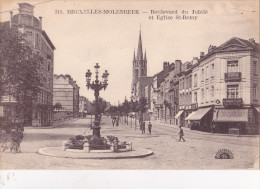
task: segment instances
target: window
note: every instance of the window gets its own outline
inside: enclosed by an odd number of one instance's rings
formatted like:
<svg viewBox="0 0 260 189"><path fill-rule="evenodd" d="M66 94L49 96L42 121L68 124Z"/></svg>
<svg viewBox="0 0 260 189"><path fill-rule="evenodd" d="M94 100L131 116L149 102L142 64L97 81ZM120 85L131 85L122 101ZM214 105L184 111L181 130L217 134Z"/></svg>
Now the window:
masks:
<svg viewBox="0 0 260 189"><path fill-rule="evenodd" d="M197 92L194 92L194 102L197 103Z"/></svg>
<svg viewBox="0 0 260 189"><path fill-rule="evenodd" d="M253 61L253 74L255 74L256 76L257 72L257 61Z"/></svg>
<svg viewBox="0 0 260 189"><path fill-rule="evenodd" d="M48 62L48 71L50 71L50 64Z"/></svg>
<svg viewBox="0 0 260 189"><path fill-rule="evenodd" d="M32 32L30 31L26 31L26 35L31 36L32 36Z"/></svg>
<svg viewBox="0 0 260 189"><path fill-rule="evenodd" d="M228 74L230 72L238 72L238 61L228 61L227 64L227 70Z"/></svg>
<svg viewBox="0 0 260 189"><path fill-rule="evenodd" d="M202 69L201 72L201 81L205 80L204 79L204 69Z"/></svg>
<svg viewBox="0 0 260 189"><path fill-rule="evenodd" d="M227 98L238 98L239 96L239 94L238 85L228 85L227 88Z"/></svg>
<svg viewBox="0 0 260 189"><path fill-rule="evenodd" d="M195 74L194 77L194 87L197 87L197 74Z"/></svg>
<svg viewBox="0 0 260 189"><path fill-rule="evenodd" d="M211 64L211 77L213 78L215 73L214 68L214 64L215 63Z"/></svg>
<svg viewBox="0 0 260 189"><path fill-rule="evenodd" d="M138 75L138 69L135 70L135 74L136 80L139 76Z"/></svg>
<svg viewBox="0 0 260 189"><path fill-rule="evenodd" d="M189 88L192 88L192 76L190 74L189 83Z"/></svg>
<svg viewBox="0 0 260 189"><path fill-rule="evenodd" d="M204 97L204 89L201 89L201 98L203 101Z"/></svg>
<svg viewBox="0 0 260 189"><path fill-rule="evenodd" d="M36 47L39 47L39 35L37 33L36 36L35 43Z"/></svg>
<svg viewBox="0 0 260 189"><path fill-rule="evenodd" d="M214 97L214 86L211 86L211 97Z"/></svg>
<svg viewBox="0 0 260 189"><path fill-rule="evenodd" d="M208 101L208 88L206 88L205 93L205 100Z"/></svg>
<svg viewBox="0 0 260 189"><path fill-rule="evenodd" d="M253 100L257 100L257 85L255 83L253 86Z"/></svg>
<svg viewBox="0 0 260 189"><path fill-rule="evenodd" d="M205 77L207 81L208 79L208 74L209 76L208 71L208 65L205 70Z"/></svg>

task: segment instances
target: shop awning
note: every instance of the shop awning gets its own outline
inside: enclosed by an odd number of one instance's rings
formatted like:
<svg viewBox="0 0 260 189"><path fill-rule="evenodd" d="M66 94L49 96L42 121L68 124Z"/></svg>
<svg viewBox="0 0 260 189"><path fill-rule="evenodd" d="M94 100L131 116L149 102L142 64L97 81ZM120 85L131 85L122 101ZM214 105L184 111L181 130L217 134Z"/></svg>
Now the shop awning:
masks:
<svg viewBox="0 0 260 189"><path fill-rule="evenodd" d="M256 109L259 114L260 112L260 107L255 107L255 109Z"/></svg>
<svg viewBox="0 0 260 189"><path fill-rule="evenodd" d="M195 113L196 112L192 112L192 113L188 115L185 119L185 120L189 120L189 118L193 116Z"/></svg>
<svg viewBox="0 0 260 189"><path fill-rule="evenodd" d="M248 122L248 109L219 109L214 112L213 119L214 122Z"/></svg>
<svg viewBox="0 0 260 189"><path fill-rule="evenodd" d="M177 119L181 116L184 111L185 110L180 110L175 116L174 118Z"/></svg>
<svg viewBox="0 0 260 189"><path fill-rule="evenodd" d="M192 120L197 121L195 120L200 120L212 109L210 108L203 108L201 109L200 109L196 111L191 113L185 120Z"/></svg>

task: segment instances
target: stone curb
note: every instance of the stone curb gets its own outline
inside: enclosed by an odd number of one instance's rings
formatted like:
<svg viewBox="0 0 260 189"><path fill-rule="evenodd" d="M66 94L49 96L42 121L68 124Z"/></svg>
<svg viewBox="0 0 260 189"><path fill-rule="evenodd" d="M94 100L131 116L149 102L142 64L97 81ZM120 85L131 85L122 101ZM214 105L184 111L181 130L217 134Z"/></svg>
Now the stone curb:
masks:
<svg viewBox="0 0 260 189"><path fill-rule="evenodd" d="M24 129L50 129L58 127L63 125L67 123L73 122L78 120L81 118L77 118L70 120L62 122L62 123L55 125L47 127L30 127L32 126L28 127L24 127Z"/></svg>
<svg viewBox="0 0 260 189"><path fill-rule="evenodd" d="M141 150L145 152L138 154L134 155L136 154L129 155L129 153L136 151L135 150L131 151L115 153L104 153L104 155L102 154L103 156L97 156L97 154L101 154L102 153L80 153L85 155L87 156L78 156L76 155L80 154L75 152L73 156L69 155L57 154L55 154L48 152L45 151L49 149L55 149L55 148L60 151L61 151L61 147L46 147L44 148L39 149L37 153L38 153L41 155L56 157L64 158L79 159L124 159L137 158L141 158L149 156L153 154L154 153L150 150L144 149L137 149L137 150ZM108 154L112 154L115 156L105 156Z"/></svg>
<svg viewBox="0 0 260 189"><path fill-rule="evenodd" d="M185 130L188 130L188 132L200 134L207 135L223 136L239 137L259 137L259 135L238 135L226 134L214 133L210 133L199 131L190 130L190 129L186 127L181 127ZM156 124L170 128L176 129L174 128L178 129L179 128L175 125L172 125L163 123L153 122L151 121L152 124ZM177 127L174 127L175 126Z"/></svg>

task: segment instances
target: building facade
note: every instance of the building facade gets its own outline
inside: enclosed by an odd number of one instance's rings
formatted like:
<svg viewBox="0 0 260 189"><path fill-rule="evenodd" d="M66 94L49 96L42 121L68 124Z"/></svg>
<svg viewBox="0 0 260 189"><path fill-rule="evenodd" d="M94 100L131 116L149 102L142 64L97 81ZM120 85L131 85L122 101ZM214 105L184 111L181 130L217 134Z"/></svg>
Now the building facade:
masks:
<svg viewBox="0 0 260 189"><path fill-rule="evenodd" d="M85 115L87 111L86 110L86 105L87 107L86 102L87 101L86 97L82 96L79 96L79 114L81 117L85 116Z"/></svg>
<svg viewBox="0 0 260 189"><path fill-rule="evenodd" d="M43 59L43 63L40 67L41 81L42 85L41 87L41 91L38 95L37 100L33 100L32 111L32 115L30 119L26 121L26 125L38 126L42 126L51 125L53 121L53 111L52 107L53 95L53 78L54 56L54 52L55 48L52 42L42 27L42 17L36 18L34 15L34 6L27 3L18 3L19 7L18 14L14 15L12 11L10 13L10 21L6 22L11 27L17 28L23 35L26 44L30 46L34 53L37 53L41 55ZM4 104L4 109L9 107L8 103ZM9 100L3 97L2 102L8 101Z"/></svg>
<svg viewBox="0 0 260 189"><path fill-rule="evenodd" d="M234 37L218 47L210 46L207 54L200 59L198 64L193 68L192 75L193 79L192 94L192 104L197 104L198 110L192 113L186 120L197 122L195 128L205 131L211 131L224 133L233 132L238 132L242 134L254 134L259 132L259 113L258 109L259 105L259 45L253 39L247 40Z"/></svg>
<svg viewBox="0 0 260 189"><path fill-rule="evenodd" d="M56 75L55 73L54 77L53 84L53 105L57 104L55 103L60 103L63 109L64 108L67 112L69 117L78 117L79 115L79 87L70 75Z"/></svg>

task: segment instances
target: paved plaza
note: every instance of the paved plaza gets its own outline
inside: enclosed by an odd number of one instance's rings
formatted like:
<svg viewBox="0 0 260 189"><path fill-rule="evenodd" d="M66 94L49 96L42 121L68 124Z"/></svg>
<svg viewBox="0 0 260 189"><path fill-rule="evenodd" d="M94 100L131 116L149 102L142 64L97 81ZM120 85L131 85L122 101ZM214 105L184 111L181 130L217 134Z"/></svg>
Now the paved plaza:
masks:
<svg viewBox="0 0 260 189"><path fill-rule="evenodd" d="M117 136L122 141L132 142L134 148L151 150L155 153L150 156L141 158L125 159L75 159L45 156L37 153L40 148L51 147L57 147L61 146L62 141L66 140L70 137L77 135L81 135L88 130L90 119L80 119L49 129L42 129L26 128L24 132L24 138L21 144L22 152L15 154L7 152L1 152L0 159L0 163L1 169L53 169L57 170L62 169L254 169L259 168L259 136L235 136L205 133L194 131L184 128L184 137L187 142L178 142L178 128L175 126L167 126L153 123L152 134L148 134L148 130L146 127L146 133L142 134L138 128L135 130L134 122L132 122L132 128L129 120L129 125L123 124L113 127L109 117L102 117L101 136L112 135ZM215 156L219 149L228 149L232 151L235 159L215 159ZM90 130L89 134L93 134Z"/></svg>

